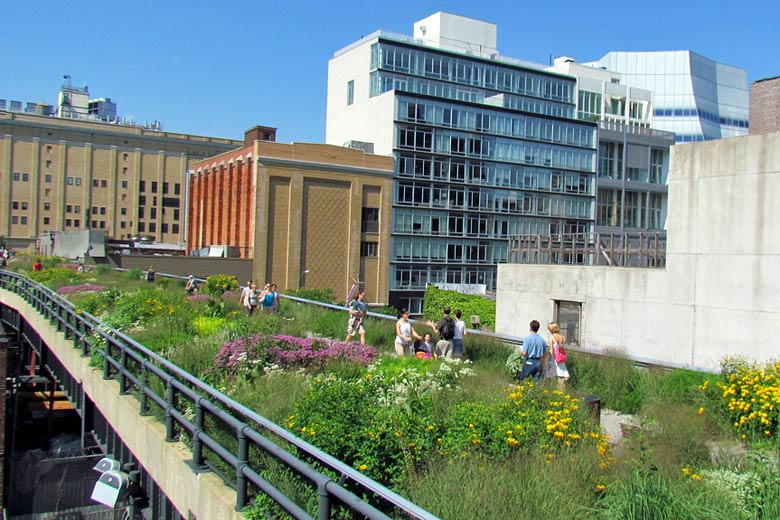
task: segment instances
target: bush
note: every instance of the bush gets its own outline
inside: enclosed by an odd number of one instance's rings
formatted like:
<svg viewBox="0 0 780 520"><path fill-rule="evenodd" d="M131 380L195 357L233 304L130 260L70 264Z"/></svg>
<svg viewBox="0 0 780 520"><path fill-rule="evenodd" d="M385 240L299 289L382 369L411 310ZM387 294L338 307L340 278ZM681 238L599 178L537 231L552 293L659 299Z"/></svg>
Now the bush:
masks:
<svg viewBox="0 0 780 520"><path fill-rule="evenodd" d="M216 274L208 277L202 287L202 291L214 297L220 298L227 291L232 291L239 288L239 284L235 276L220 274Z"/></svg>
<svg viewBox="0 0 780 520"><path fill-rule="evenodd" d="M336 304L337 302L335 294L331 288L320 289L300 288L299 289L286 291L285 294L296 297L309 300L332 304Z"/></svg>
<svg viewBox="0 0 780 520"><path fill-rule="evenodd" d="M496 302L480 296L464 294L454 291L439 289L432 285L428 285L425 292L423 313L426 319L436 322L441 318L443 306L449 306L453 312L457 309L461 310L466 322L470 326L469 320L471 315L479 315L481 326L493 330L495 323L495 310Z"/></svg>

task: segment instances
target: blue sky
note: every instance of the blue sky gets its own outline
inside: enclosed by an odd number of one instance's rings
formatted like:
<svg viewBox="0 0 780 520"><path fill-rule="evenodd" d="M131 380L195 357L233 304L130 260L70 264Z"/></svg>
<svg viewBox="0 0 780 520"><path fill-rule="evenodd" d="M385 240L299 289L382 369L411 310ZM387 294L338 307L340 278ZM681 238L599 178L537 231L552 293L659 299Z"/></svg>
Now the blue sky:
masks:
<svg viewBox="0 0 780 520"><path fill-rule="evenodd" d="M440 10L492 22L498 25L498 49L502 55L546 64L551 56L566 55L581 61L595 60L610 50L692 50L711 59L747 69L749 81L780 75L780 38L776 28L780 15L780 2L764 0L722 3L702 0L641 2L507 1L481 2L454 0L446 3L398 0L394 2L306 1L241 1L169 0L62 2L29 0L4 4L0 24L0 48L4 49L0 82L0 98L54 104L64 74L71 75L74 86L88 85L91 97L109 97L118 104L118 114L140 122L159 120L168 131L242 139L244 130L258 124L278 127L278 141L324 142L327 63L335 51L379 29L411 35L414 22Z"/></svg>

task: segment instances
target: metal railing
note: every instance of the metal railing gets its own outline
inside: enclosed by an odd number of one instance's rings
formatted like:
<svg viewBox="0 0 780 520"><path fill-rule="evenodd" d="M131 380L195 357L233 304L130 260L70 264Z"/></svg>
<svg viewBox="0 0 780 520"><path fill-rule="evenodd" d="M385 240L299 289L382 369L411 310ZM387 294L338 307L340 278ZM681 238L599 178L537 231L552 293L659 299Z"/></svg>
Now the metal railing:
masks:
<svg viewBox="0 0 780 520"><path fill-rule="evenodd" d="M666 234L661 232L637 232L633 233L583 233L538 235L522 235L509 238L509 263L541 264L548 265L558 264L577 265L602 265L622 267L664 268L666 264Z"/></svg>
<svg viewBox="0 0 780 520"><path fill-rule="evenodd" d="M78 311L72 304L49 289L16 273L0 270L0 288L16 293L52 322L58 332L62 332L84 356L99 356L103 363L103 377L118 380L120 394L134 394L139 401L139 415L158 414L164 421L167 441L178 441L183 433L190 441L193 470L211 469L236 491L236 509L241 510L249 504L251 496L264 493L295 519L315 519L308 512L263 477L263 465L252 458L249 453L261 453L271 457L309 483L317 495L317 520L330 519L336 503L369 519L390 519L392 514L403 518L433 520L437 517L358 471L299 438L283 428L225 395L119 331L109 328L89 313ZM314 463L337 475L338 480L314 468ZM233 472L231 477L218 470L216 466L229 467ZM231 432L230 442L221 439L225 432Z"/></svg>

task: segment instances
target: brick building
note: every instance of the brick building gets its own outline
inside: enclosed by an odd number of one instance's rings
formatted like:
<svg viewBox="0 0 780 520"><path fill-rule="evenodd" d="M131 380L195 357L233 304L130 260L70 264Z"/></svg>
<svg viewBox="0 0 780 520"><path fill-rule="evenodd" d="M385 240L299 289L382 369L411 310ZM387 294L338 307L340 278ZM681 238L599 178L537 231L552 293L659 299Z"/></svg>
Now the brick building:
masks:
<svg viewBox="0 0 780 520"><path fill-rule="evenodd" d="M189 182L187 250L192 251L215 245L234 246L241 257L253 259L253 278L259 282L274 281L282 291L303 286L333 289L338 297L345 295L354 279L360 281L370 302L388 302L389 244L392 196L392 157L367 154L359 150L330 145L297 143L289 144L274 143L275 129L256 127L247 132L244 147L203 160L195 164Z"/></svg>
<svg viewBox="0 0 780 520"><path fill-rule="evenodd" d="M241 141L158 131L129 125L68 119L0 110L0 234L18 244L35 243L36 238L44 232L73 231L92 229L103 231L110 238L125 239L135 235L149 235L158 242L184 243L185 174L197 160L241 146Z"/></svg>
<svg viewBox="0 0 780 520"><path fill-rule="evenodd" d="M753 81L751 85L750 96L750 134L757 135L780 131L780 76Z"/></svg>

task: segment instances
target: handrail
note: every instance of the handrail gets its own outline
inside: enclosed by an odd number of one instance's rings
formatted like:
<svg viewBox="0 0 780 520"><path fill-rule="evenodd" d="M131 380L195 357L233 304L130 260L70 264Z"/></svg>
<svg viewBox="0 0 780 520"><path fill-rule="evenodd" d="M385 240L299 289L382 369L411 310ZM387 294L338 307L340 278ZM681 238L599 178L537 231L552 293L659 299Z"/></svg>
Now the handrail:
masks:
<svg viewBox="0 0 780 520"><path fill-rule="evenodd" d="M16 273L0 270L0 288L14 292L26 300L39 312L55 322L56 327L86 355L97 351L104 359L103 378L117 378L122 394L137 389L142 414L148 413L152 405L164 412L167 440L176 440L177 430L185 432L192 438L193 469L204 468L210 461L201 452L205 445L219 460L236 471L234 482L216 471L237 493L236 508L241 511L248 503L248 483L267 495L294 518L312 518L297 504L284 495L261 476L261 467L254 468L248 456L250 444L274 458L314 485L319 496L318 520L331 518L331 496L344 506L369 518L385 520L390 518L381 510L391 506L413 519L436 520L436 516L234 400L117 330L109 328L93 315L76 309L74 305L49 289ZM261 433L263 429L340 476L339 483L299 459ZM207 416L219 425L235 433L236 448L232 450L219 443L207 430ZM150 384L152 376L163 386L162 395L158 394ZM362 490L357 495L345 487L348 482ZM376 498L377 506L358 496L370 495ZM194 420L187 419L188 406L196 411Z"/></svg>

